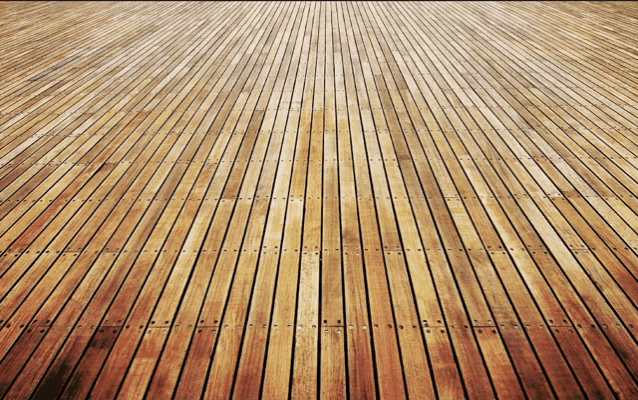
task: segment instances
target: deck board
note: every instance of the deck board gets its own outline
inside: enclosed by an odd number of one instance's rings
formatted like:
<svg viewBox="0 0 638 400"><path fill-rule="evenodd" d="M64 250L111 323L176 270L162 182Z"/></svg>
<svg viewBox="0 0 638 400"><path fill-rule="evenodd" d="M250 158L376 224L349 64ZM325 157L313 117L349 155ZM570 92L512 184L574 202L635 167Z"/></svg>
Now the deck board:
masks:
<svg viewBox="0 0 638 400"><path fill-rule="evenodd" d="M638 398L638 198L638 6L628 2L527 3L329 2L141 3L7 2L0 4L0 234L0 395L9 398L288 398Z"/></svg>

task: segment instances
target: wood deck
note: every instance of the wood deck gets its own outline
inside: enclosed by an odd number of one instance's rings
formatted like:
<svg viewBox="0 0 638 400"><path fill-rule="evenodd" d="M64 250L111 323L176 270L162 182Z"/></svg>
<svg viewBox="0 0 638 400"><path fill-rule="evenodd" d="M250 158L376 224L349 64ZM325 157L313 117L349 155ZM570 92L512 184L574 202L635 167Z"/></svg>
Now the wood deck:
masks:
<svg viewBox="0 0 638 400"><path fill-rule="evenodd" d="M327 398L638 399L638 3L290 3L12 3L0 4L0 397L11 399L108 399Z"/></svg>

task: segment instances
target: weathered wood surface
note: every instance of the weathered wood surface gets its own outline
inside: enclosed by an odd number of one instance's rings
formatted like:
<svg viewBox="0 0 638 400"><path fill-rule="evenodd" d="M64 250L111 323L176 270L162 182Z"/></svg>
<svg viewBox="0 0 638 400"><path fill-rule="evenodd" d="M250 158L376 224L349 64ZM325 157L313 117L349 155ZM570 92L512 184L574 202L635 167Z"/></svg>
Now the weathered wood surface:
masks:
<svg viewBox="0 0 638 400"><path fill-rule="evenodd" d="M237 3L0 3L0 398L186 399L200 398L503 398L638 398L638 6L634 3L241 2Z"/></svg>

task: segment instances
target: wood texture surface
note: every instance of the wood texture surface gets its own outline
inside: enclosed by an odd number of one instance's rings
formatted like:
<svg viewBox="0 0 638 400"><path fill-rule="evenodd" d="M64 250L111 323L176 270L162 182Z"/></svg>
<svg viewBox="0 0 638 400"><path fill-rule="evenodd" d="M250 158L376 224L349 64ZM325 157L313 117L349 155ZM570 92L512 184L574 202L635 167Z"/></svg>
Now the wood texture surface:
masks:
<svg viewBox="0 0 638 400"><path fill-rule="evenodd" d="M0 2L0 396L9 399L196 399L251 398L638 399L638 4L627 2L233 2L211 3L169 2Z"/></svg>

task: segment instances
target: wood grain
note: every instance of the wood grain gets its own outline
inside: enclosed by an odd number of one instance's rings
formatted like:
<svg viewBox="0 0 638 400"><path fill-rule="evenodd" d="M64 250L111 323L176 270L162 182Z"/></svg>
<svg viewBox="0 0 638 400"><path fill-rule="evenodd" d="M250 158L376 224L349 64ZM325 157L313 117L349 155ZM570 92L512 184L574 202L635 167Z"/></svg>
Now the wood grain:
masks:
<svg viewBox="0 0 638 400"><path fill-rule="evenodd" d="M633 399L638 397L638 55L638 6L625 2L572 3L428 2L284 2L54 3L0 3L0 275L0 397L21 399L64 398L134 399L309 398Z"/></svg>

